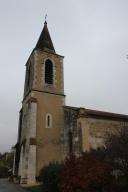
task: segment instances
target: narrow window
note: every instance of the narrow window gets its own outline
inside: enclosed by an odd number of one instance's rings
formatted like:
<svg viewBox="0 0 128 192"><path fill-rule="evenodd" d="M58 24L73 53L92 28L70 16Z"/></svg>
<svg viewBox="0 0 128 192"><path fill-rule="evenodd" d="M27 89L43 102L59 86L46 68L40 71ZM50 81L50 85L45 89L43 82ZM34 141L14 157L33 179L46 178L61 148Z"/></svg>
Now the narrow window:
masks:
<svg viewBox="0 0 128 192"><path fill-rule="evenodd" d="M26 85L26 89L28 90L30 86L30 78L31 72L31 68L30 67L32 66L29 66L27 70L27 74Z"/></svg>
<svg viewBox="0 0 128 192"><path fill-rule="evenodd" d="M46 114L46 128L51 128L52 126L52 115L50 114Z"/></svg>
<svg viewBox="0 0 128 192"><path fill-rule="evenodd" d="M70 130L69 135L69 153L72 153L73 151L73 144L72 141L73 143L72 138L73 140L72 136L72 132Z"/></svg>
<svg viewBox="0 0 128 192"><path fill-rule="evenodd" d="M50 116L48 114L47 122L49 128L50 126Z"/></svg>
<svg viewBox="0 0 128 192"><path fill-rule="evenodd" d="M78 124L78 129L79 143L79 152L82 153L83 151L83 147L82 134L82 129L80 121Z"/></svg>
<svg viewBox="0 0 128 192"><path fill-rule="evenodd" d="M53 84L53 63L48 59L47 61L46 59L45 66L45 83L48 84Z"/></svg>

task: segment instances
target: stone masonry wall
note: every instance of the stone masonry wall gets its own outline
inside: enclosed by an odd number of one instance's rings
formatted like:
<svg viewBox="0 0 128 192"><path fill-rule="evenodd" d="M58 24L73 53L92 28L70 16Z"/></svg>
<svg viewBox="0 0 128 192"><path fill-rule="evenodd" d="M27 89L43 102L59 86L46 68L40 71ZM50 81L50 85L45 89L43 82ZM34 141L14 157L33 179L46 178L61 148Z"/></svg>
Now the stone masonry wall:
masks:
<svg viewBox="0 0 128 192"><path fill-rule="evenodd" d="M89 126L89 136L88 140L90 148L97 149L95 148L100 147L105 144L106 143L104 143L107 138L111 134L115 134L119 132L120 130L120 129L124 128L128 129L128 122L126 121L115 119L116 120L106 119L101 119L91 118L87 118L87 123Z"/></svg>

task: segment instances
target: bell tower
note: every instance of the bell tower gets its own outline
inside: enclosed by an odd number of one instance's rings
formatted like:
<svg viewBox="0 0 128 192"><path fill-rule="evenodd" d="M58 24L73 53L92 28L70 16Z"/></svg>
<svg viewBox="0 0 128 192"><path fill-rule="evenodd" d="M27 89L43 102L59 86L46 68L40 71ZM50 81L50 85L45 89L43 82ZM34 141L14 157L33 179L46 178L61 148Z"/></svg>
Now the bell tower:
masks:
<svg viewBox="0 0 128 192"><path fill-rule="evenodd" d="M24 98L30 90L33 89L36 91L48 92L49 93L59 95L64 95L63 75L63 59L64 57L57 54L56 53L50 36L47 25L47 23L45 20L44 27L37 43L26 65L27 66L26 75L25 85Z"/></svg>
<svg viewBox="0 0 128 192"><path fill-rule="evenodd" d="M62 131L64 126L64 120L63 107L65 104L64 86L63 69L63 56L57 54L54 48L48 29L46 20L44 26L38 41L28 60L26 64L26 74L22 107L20 114L18 141L18 145L20 149L20 153L18 169L18 174L21 178L21 183L25 183L30 184L35 183L35 180L38 175L41 168L46 165L53 161L61 161L63 158L63 148L61 138Z"/></svg>

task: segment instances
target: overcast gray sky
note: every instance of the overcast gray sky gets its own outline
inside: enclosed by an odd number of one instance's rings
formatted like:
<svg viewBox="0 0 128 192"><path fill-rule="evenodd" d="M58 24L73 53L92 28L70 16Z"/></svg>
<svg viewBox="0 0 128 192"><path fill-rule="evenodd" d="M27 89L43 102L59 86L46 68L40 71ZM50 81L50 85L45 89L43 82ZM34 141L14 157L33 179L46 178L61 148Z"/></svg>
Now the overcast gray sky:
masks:
<svg viewBox="0 0 128 192"><path fill-rule="evenodd" d="M23 91L25 72L25 64L29 56L37 41L43 27L45 13L48 13L47 23L57 53L65 56L64 68L65 86L66 101L67 105L78 106L82 107L119 113L128 114L128 60L125 58L128 53L128 0L59 0L0 0L0 66L1 70L0 81L0 95L1 99L0 112L0 152L8 151L16 142L18 127L18 115L23 95Z"/></svg>

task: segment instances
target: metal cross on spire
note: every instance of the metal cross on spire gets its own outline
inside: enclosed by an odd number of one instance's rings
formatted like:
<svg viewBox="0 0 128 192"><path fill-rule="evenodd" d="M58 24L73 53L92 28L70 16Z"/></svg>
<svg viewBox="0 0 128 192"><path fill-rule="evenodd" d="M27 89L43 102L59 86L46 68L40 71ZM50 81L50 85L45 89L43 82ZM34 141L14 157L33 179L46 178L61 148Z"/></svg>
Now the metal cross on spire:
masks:
<svg viewBox="0 0 128 192"><path fill-rule="evenodd" d="M45 14L45 23L47 23L47 14Z"/></svg>

